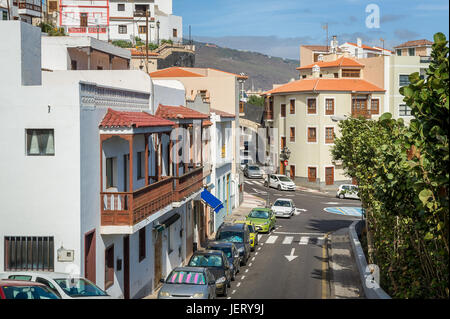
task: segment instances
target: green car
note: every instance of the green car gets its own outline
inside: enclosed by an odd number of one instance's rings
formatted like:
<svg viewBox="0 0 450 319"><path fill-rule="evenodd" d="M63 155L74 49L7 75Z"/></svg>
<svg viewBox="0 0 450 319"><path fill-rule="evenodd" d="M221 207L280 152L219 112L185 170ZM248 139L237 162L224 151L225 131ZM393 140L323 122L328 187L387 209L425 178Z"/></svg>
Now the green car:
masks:
<svg viewBox="0 0 450 319"><path fill-rule="evenodd" d="M270 208L254 208L248 215L246 218L247 221L249 221L253 222L258 232L269 232L273 229L275 228L276 218L273 212Z"/></svg>

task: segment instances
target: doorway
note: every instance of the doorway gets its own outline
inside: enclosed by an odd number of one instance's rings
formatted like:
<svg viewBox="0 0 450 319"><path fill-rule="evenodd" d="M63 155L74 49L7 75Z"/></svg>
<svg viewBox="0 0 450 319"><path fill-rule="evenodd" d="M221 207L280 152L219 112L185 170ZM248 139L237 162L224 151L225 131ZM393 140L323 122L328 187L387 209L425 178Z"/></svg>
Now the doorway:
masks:
<svg viewBox="0 0 450 319"><path fill-rule="evenodd" d="M130 281L129 260L129 236L125 236L123 240L123 250L124 254L123 258L124 266L124 299L129 299L130 297L130 289L129 291L130 284L129 286Z"/></svg>
<svg viewBox="0 0 450 319"><path fill-rule="evenodd" d="M96 242L95 229L85 234L85 244L84 246L85 254L84 258L85 262L84 266L85 272L85 278L86 278L94 283L96 283Z"/></svg>

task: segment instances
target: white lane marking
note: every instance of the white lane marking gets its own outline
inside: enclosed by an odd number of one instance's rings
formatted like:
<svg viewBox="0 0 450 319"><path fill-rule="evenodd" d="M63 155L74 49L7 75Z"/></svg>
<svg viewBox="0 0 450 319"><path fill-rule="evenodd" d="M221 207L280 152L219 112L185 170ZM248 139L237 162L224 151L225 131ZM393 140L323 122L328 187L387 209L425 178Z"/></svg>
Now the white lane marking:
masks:
<svg viewBox="0 0 450 319"><path fill-rule="evenodd" d="M238 288L241 284L239 281L237 284L237 286Z"/></svg>
<svg viewBox="0 0 450 319"><path fill-rule="evenodd" d="M307 245L309 240L309 237L301 237L300 243L298 244L303 245Z"/></svg>
<svg viewBox="0 0 450 319"><path fill-rule="evenodd" d="M245 181L246 184L254 185L252 181Z"/></svg>
<svg viewBox="0 0 450 319"><path fill-rule="evenodd" d="M326 235L323 233L310 233L292 232L274 232L274 234L294 235L303 235L308 236L308 235L312 237L321 237Z"/></svg>
<svg viewBox="0 0 450 319"><path fill-rule="evenodd" d="M293 236L286 236L283 241L282 244L291 244L294 238Z"/></svg>
<svg viewBox="0 0 450 319"><path fill-rule="evenodd" d="M257 238L259 242L260 240L262 236L263 235L259 234L258 234Z"/></svg>
<svg viewBox="0 0 450 319"><path fill-rule="evenodd" d="M259 246L258 251L261 250L261 246L260 248ZM256 254L257 254L257 253L256 252Z"/></svg>
<svg viewBox="0 0 450 319"><path fill-rule="evenodd" d="M266 240L266 244L271 244L275 243L276 239L277 241L278 236L274 236L272 235Z"/></svg>
<svg viewBox="0 0 450 319"><path fill-rule="evenodd" d="M227 299L231 299L231 297L227 297Z"/></svg>
<svg viewBox="0 0 450 319"><path fill-rule="evenodd" d="M252 263L248 263L250 264L247 266L251 267L252 265Z"/></svg>
<svg viewBox="0 0 450 319"><path fill-rule="evenodd" d="M258 254L258 252L255 252L255 256L259 255Z"/></svg>
<svg viewBox="0 0 450 319"><path fill-rule="evenodd" d="M325 202L321 204L333 205L337 205L340 203L336 202Z"/></svg>
<svg viewBox="0 0 450 319"><path fill-rule="evenodd" d="M295 248L292 248L291 251L290 255L285 255L285 256L289 262L297 258L299 256L294 256Z"/></svg>
<svg viewBox="0 0 450 319"><path fill-rule="evenodd" d="M235 294L236 290L234 290L233 289L232 294Z"/></svg>
<svg viewBox="0 0 450 319"><path fill-rule="evenodd" d="M244 274L241 278L241 280L244 280L246 276Z"/></svg>
<svg viewBox="0 0 450 319"><path fill-rule="evenodd" d="M253 257L252 260L253 262L255 259L255 257Z"/></svg>
<svg viewBox="0 0 450 319"><path fill-rule="evenodd" d="M246 273L250 270L248 269L246 269L245 272Z"/></svg>

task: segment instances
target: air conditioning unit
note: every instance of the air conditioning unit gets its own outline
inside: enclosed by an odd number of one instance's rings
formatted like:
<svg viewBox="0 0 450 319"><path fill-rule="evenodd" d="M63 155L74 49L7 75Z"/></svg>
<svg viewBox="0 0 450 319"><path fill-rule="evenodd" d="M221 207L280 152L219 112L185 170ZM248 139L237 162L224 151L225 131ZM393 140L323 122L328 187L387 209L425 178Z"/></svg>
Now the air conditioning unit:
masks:
<svg viewBox="0 0 450 319"><path fill-rule="evenodd" d="M58 262L73 262L74 260L74 250L68 250L61 247L57 252L57 258Z"/></svg>

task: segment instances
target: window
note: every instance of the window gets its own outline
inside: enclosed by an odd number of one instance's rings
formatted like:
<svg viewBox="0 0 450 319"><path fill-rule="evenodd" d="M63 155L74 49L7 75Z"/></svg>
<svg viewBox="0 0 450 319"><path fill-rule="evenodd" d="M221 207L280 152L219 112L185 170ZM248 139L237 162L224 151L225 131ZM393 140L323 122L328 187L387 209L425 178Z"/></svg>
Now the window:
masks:
<svg viewBox="0 0 450 319"><path fill-rule="evenodd" d="M371 102L371 114L379 114L379 99L372 99Z"/></svg>
<svg viewBox="0 0 450 319"><path fill-rule="evenodd" d="M308 142L317 142L316 132L316 128L313 128L309 127L308 130Z"/></svg>
<svg viewBox="0 0 450 319"><path fill-rule="evenodd" d="M295 165L290 165L290 178L293 179L295 178Z"/></svg>
<svg viewBox="0 0 450 319"><path fill-rule="evenodd" d="M311 182L316 182L317 174L317 168L315 167L308 167L308 181Z"/></svg>
<svg viewBox="0 0 450 319"><path fill-rule="evenodd" d="M334 143L334 128L332 127L326 127L325 130L325 142L326 144L330 144Z"/></svg>
<svg viewBox="0 0 450 319"><path fill-rule="evenodd" d="M415 56L415 48L408 48L408 55L411 56Z"/></svg>
<svg viewBox="0 0 450 319"><path fill-rule="evenodd" d="M87 13L80 13L80 27L87 27L88 25L88 18Z"/></svg>
<svg viewBox="0 0 450 319"><path fill-rule="evenodd" d="M30 270L39 271L54 271L54 237L18 236L8 236L4 238L5 247L4 258L6 271L25 271Z"/></svg>
<svg viewBox="0 0 450 319"><path fill-rule="evenodd" d="M115 170L115 166L116 158L106 158L106 188L115 187L115 178L114 174Z"/></svg>
<svg viewBox="0 0 450 319"><path fill-rule="evenodd" d="M101 66L97 66L97 70L103 70L103 67Z"/></svg>
<svg viewBox="0 0 450 319"><path fill-rule="evenodd" d="M334 99L328 98L326 99L325 100L325 114L328 115L333 115L334 113Z"/></svg>
<svg viewBox="0 0 450 319"><path fill-rule="evenodd" d="M281 117L286 117L286 104L281 104L280 110L281 112Z"/></svg>
<svg viewBox="0 0 450 319"><path fill-rule="evenodd" d="M295 114L295 100L290 100L290 114Z"/></svg>
<svg viewBox="0 0 450 319"><path fill-rule="evenodd" d="M290 142L295 142L295 127L290 127Z"/></svg>
<svg viewBox="0 0 450 319"><path fill-rule="evenodd" d="M358 69L343 69L342 72L342 77L346 77L359 78L360 76L360 70Z"/></svg>
<svg viewBox="0 0 450 319"><path fill-rule="evenodd" d="M145 157L144 159L145 152L137 152L137 180L142 179L144 178L145 166Z"/></svg>
<svg viewBox="0 0 450 319"><path fill-rule="evenodd" d="M400 49L398 49L396 50L397 56L401 56L402 55L401 52L403 50Z"/></svg>
<svg viewBox="0 0 450 319"><path fill-rule="evenodd" d="M49 1L49 10L52 11L58 10L57 9L57 1Z"/></svg>
<svg viewBox="0 0 450 319"><path fill-rule="evenodd" d="M338 73L334 73L334 78L338 78L339 76L339 74Z"/></svg>
<svg viewBox="0 0 450 319"><path fill-rule="evenodd" d="M312 99L307 99L307 113L310 114L316 114L316 99L314 98L310 98Z"/></svg>
<svg viewBox="0 0 450 319"><path fill-rule="evenodd" d="M308 75L302 75L302 77L304 80L307 76Z"/></svg>
<svg viewBox="0 0 450 319"><path fill-rule="evenodd" d="M117 7L117 11L125 11L125 4L118 4Z"/></svg>
<svg viewBox="0 0 450 319"><path fill-rule="evenodd" d="M26 136L27 156L51 156L55 155L54 136L54 129L26 129Z"/></svg>
<svg viewBox="0 0 450 319"><path fill-rule="evenodd" d="M114 245L109 246L105 251L105 289L107 289L113 285L114 283Z"/></svg>
<svg viewBox="0 0 450 319"><path fill-rule="evenodd" d="M2 20L7 20L7 15L8 17L7 11L3 11L2 14L3 15Z"/></svg>
<svg viewBox="0 0 450 319"><path fill-rule="evenodd" d="M177 33L177 29L173 29L173 36L174 38L178 37Z"/></svg>
<svg viewBox="0 0 450 319"><path fill-rule="evenodd" d="M75 60L71 60L71 70L77 70L77 61Z"/></svg>
<svg viewBox="0 0 450 319"><path fill-rule="evenodd" d="M404 86L408 86L410 83L409 79L409 75L399 75L399 85L400 87Z"/></svg>
<svg viewBox="0 0 450 319"><path fill-rule="evenodd" d="M144 34L147 33L146 26L145 25L143 26L139 26L139 32L140 34Z"/></svg>
<svg viewBox="0 0 450 319"><path fill-rule="evenodd" d="M127 34L127 25L119 25L118 28L118 33L121 34Z"/></svg>
<svg viewBox="0 0 450 319"><path fill-rule="evenodd" d="M145 228L141 228L139 232L139 262L146 258L146 233Z"/></svg>
<svg viewBox="0 0 450 319"><path fill-rule="evenodd" d="M283 149L286 145L286 137L282 136L284 137L281 137L281 149Z"/></svg>
<svg viewBox="0 0 450 319"><path fill-rule="evenodd" d="M404 104L400 104L402 105L399 105L399 116L411 116L411 109L408 105Z"/></svg>

